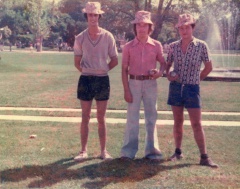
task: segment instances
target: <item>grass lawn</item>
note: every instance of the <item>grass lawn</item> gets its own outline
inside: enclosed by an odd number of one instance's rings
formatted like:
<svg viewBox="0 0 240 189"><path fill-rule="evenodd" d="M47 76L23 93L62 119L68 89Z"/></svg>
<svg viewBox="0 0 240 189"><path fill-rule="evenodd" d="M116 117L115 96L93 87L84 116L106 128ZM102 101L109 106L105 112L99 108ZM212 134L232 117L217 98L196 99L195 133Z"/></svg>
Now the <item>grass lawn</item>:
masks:
<svg viewBox="0 0 240 189"><path fill-rule="evenodd" d="M76 91L79 74L73 65L73 53L32 53L28 52L24 53L10 52L2 52L1 55L2 58L0 62L0 92L1 90L0 106L29 107L42 107L65 108L79 108L80 106L78 101L76 98ZM201 93L203 104L203 111L240 111L240 91L239 82L235 82L231 83L227 82L211 82L203 81L201 84ZM121 54L120 57L118 66L110 72L111 88L111 97L109 101L108 109L126 109L127 105L123 98L123 90L121 80ZM160 110L170 110L170 107L166 104L168 92L168 85L169 83L165 77L158 80L159 89L158 108ZM231 60L240 62L240 55L238 59L234 58Z"/></svg>
<svg viewBox="0 0 240 189"><path fill-rule="evenodd" d="M176 188L183 189L187 188L206 189L235 189L240 188L240 150L239 145L240 127L204 127L207 141L208 152L214 161L220 165L220 169L215 169L199 166L199 153L193 138L192 128L185 126L183 145L184 159L178 162L151 162L143 159L145 127L141 124L140 133L139 150L136 160L129 162L123 162L118 159L123 140L125 124L108 124L108 150L115 159L108 161L102 161L96 158L99 152L99 145L96 124L91 123L88 147L89 151L89 159L81 163L75 163L72 158L76 155L80 148L79 131L79 123L38 122L18 121L0 121L0 188L53 188L122 189L149 189ZM29 107L76 108L81 108L76 97L76 90L79 74L73 66L73 53L59 53L1 52L0 68L0 89L1 93L0 106ZM209 111L240 112L240 83L214 82L203 81L201 85L201 92L203 104L203 111ZM127 109L124 101L121 80L121 64L110 73L111 85L111 97L108 109ZM158 125L158 134L160 146L165 158L173 154L174 144L172 133L172 126ZM11 115L59 116L80 117L80 112L23 111L1 110L0 115L6 114ZM166 103L168 90L168 81L163 77L159 81L159 89L158 110L171 110ZM240 121L239 116L217 115L204 115L202 120ZM108 113L106 117L126 118L126 113ZM171 115L159 115L159 119L172 119ZM28 138L31 134L36 134L38 138L32 139Z"/></svg>
<svg viewBox="0 0 240 189"><path fill-rule="evenodd" d="M96 158L99 152L98 138L97 133L96 124L91 124L90 128L89 149L89 159L81 163L75 163L72 158L76 155L79 149L79 141L78 124L38 122L5 121L1 122L0 133L1 151L0 164L1 188L99 188L116 189L129 188L133 189L144 188L232 188L240 188L240 160L239 137L240 131L240 127L205 127L209 153L214 161L222 166L218 169L199 166L199 154L195 143L193 139L193 134L190 127L185 127L183 147L185 158L178 162L172 162L164 161L159 163L148 161L143 159L144 139L145 130L142 124L140 131L141 140L136 160L129 162L123 162L118 159L123 137L124 125L120 124L108 124L108 150L115 158L110 161L102 161ZM158 125L159 141L160 146L165 158L169 157L173 151L173 140L171 132L172 130L171 126ZM30 134L36 134L37 138L33 139L29 139Z"/></svg>
<svg viewBox="0 0 240 189"><path fill-rule="evenodd" d="M99 152L99 146L96 125L91 124L90 128L89 149L89 159L81 163L75 163L72 158L75 156L79 149L79 124L26 122L18 122L6 121L1 123L0 131L1 155L0 160L1 188L99 188L117 189L128 188L134 189L143 188L239 188L240 165L239 156L240 152L239 145L239 137L240 131L238 127L205 127L209 153L214 161L220 164L220 169L213 169L206 167L199 166L199 156L197 148L193 138L191 127L185 127L183 147L185 158L178 162L172 162L164 161L160 163L152 162L142 159L144 146L144 126L142 125L140 131L141 140L136 160L129 162L123 162L118 159L123 137L124 125L118 124L108 124L108 149L115 159L108 161L102 161L96 158ZM170 126L158 125L159 143L162 150L166 158L172 154L173 148L172 129ZM29 139L30 134L37 134L37 139Z"/></svg>

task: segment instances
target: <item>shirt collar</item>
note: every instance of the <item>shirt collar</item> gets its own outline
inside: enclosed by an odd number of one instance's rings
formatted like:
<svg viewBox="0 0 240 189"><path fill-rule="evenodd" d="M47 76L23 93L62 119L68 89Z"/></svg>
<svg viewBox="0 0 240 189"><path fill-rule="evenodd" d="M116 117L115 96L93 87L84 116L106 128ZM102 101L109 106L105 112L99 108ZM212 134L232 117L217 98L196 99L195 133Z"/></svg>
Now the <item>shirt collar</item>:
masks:
<svg viewBox="0 0 240 189"><path fill-rule="evenodd" d="M198 43L197 44L197 40L194 36L193 39L190 43L193 43L196 47ZM183 43L182 42L182 39L180 39L179 44Z"/></svg>
<svg viewBox="0 0 240 189"><path fill-rule="evenodd" d="M151 45L155 46L155 44L152 38L148 36L147 42L145 42ZM140 43L140 41L136 38L138 37L135 37L133 42L133 46L134 46Z"/></svg>

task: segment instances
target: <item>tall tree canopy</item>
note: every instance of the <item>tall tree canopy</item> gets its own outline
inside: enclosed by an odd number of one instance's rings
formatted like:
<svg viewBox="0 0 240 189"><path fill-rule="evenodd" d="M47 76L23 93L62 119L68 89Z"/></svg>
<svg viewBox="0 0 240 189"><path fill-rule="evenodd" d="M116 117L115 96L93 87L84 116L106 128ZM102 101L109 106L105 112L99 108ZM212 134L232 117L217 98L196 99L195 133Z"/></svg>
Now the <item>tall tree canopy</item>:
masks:
<svg viewBox="0 0 240 189"><path fill-rule="evenodd" d="M146 10L151 12L155 28L151 36L155 39L159 40L163 43L168 43L179 38L177 31L173 28L176 23L178 15L185 12L191 12L197 19L197 26L195 30L195 36L206 41L210 39L210 31L217 27L219 31L218 37L215 41L220 41L222 47L226 49L240 49L240 0L232 0L228 1L224 0L161 0L98 0L102 5L102 9L106 12L100 20L100 25L110 31L116 36L124 36L129 40L133 38L133 28L131 22L134 18L135 13L139 10ZM9 39L12 43L27 37L35 43L35 37L40 45L38 50L40 51L42 41L50 43L55 43L60 39L72 46L76 35L87 28L87 23L83 15L82 10L88 0L25 0L0 0L0 28L8 26L12 33ZM32 38L29 37L31 34Z"/></svg>

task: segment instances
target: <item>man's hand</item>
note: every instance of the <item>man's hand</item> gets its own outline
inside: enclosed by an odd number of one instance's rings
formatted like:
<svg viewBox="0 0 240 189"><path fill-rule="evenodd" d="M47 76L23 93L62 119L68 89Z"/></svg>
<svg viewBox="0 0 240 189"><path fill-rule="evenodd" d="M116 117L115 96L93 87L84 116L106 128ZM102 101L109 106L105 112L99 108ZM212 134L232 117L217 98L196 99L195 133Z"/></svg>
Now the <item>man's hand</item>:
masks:
<svg viewBox="0 0 240 189"><path fill-rule="evenodd" d="M169 72L167 75L167 79L170 81L177 81L179 77L179 75L175 72L171 71L173 72Z"/></svg>
<svg viewBox="0 0 240 189"><path fill-rule="evenodd" d="M126 90L128 91L124 91L124 98L126 102L131 103L133 102L133 98L131 93L130 90Z"/></svg>
<svg viewBox="0 0 240 189"><path fill-rule="evenodd" d="M152 70L151 70L149 74L151 79L158 79L158 78L163 76L163 74L160 70L154 69Z"/></svg>

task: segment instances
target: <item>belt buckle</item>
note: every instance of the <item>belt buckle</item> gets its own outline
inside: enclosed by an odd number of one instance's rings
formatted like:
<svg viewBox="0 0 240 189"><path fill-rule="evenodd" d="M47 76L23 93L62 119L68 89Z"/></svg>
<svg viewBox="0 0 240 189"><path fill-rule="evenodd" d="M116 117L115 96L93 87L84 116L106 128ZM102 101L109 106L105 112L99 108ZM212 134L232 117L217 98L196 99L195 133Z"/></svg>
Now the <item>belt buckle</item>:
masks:
<svg viewBox="0 0 240 189"><path fill-rule="evenodd" d="M145 78L145 76L144 75L140 75L139 79L142 80L146 79Z"/></svg>

